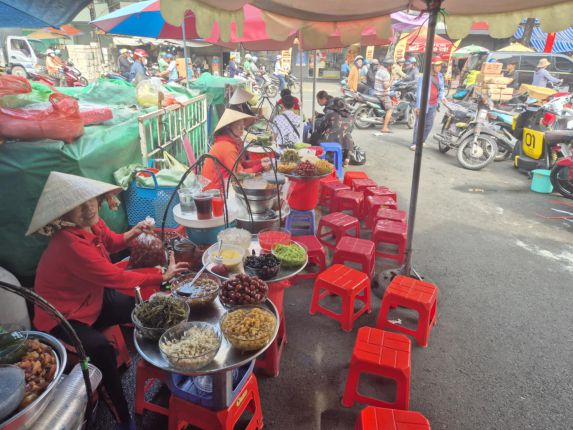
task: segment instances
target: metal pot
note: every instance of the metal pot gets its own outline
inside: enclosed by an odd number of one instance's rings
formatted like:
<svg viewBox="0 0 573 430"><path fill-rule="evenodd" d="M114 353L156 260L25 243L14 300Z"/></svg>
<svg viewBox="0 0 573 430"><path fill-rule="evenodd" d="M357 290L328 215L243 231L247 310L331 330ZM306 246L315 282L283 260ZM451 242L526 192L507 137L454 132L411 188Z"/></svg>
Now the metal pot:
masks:
<svg viewBox="0 0 573 430"><path fill-rule="evenodd" d="M273 207L277 202L277 189L275 185L264 189L244 189L251 211L253 214L263 214ZM238 186L234 185L235 194L240 204L248 214L247 204L244 196L241 190Z"/></svg>
<svg viewBox="0 0 573 430"><path fill-rule="evenodd" d="M258 234L261 230L269 228L279 228L281 224L278 217L278 211L271 211L274 212L274 217L269 216L271 212L268 213L258 214L253 213L253 223L248 216L242 217L237 219L237 227L245 229L249 231L253 234ZM290 211L287 205L281 209L282 221L284 222Z"/></svg>

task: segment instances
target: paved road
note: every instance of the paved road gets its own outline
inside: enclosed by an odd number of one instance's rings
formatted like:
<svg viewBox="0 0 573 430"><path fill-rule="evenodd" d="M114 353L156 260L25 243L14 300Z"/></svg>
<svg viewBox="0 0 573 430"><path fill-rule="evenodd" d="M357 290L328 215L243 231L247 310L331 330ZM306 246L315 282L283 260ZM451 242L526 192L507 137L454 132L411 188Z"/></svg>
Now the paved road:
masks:
<svg viewBox="0 0 573 430"><path fill-rule="evenodd" d="M433 143L424 148L421 186L414 242L414 264L417 271L437 284L440 290L437 327L432 331L429 348L413 347L410 409L420 411L430 419L433 429L571 429L573 424L573 336L571 331L573 302L573 222L564 220L545 220L541 216L559 216L558 210L573 212L573 207L563 206L567 201L554 195L541 195L530 192L528 179L513 169L509 162L498 163L478 172L465 170L458 166L454 154L440 154ZM289 288L285 295L288 344L283 355L280 375L273 379L259 377L266 428L274 430L325 430L352 429L355 417L362 405L346 410L340 404L356 330L361 325L374 325L380 303L381 289L375 289L372 314L360 318L351 334L342 332L334 321L324 316L309 316L308 311L311 294L310 283ZM412 133L402 125L395 127L395 133L382 138L373 136L371 131L355 131L354 138L367 152L368 161L364 169L372 178L398 191L400 208L408 210L413 154L409 149ZM144 428L165 428L165 422L146 415ZM370 379L363 385L366 394L381 387L380 381ZM132 386L131 371L124 382ZM312 95L305 90L305 101Z"/></svg>

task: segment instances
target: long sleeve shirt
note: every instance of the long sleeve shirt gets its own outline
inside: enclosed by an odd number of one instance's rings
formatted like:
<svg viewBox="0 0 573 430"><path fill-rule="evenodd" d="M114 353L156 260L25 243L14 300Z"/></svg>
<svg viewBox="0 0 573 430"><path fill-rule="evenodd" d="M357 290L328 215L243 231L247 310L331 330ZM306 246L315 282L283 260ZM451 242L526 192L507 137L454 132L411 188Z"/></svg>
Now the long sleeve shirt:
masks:
<svg viewBox="0 0 573 430"><path fill-rule="evenodd" d="M534 71L532 86L546 87L548 82L555 83L560 82L560 79L554 77L544 68L538 68Z"/></svg>
<svg viewBox="0 0 573 430"><path fill-rule="evenodd" d="M358 88L358 85L360 77L360 72L356 65L353 65L350 70L350 71L347 82L348 86L352 91L356 92Z"/></svg>
<svg viewBox="0 0 573 430"><path fill-rule="evenodd" d="M141 62L137 61L135 61L131 66L129 77L129 81L134 81L140 75L143 79L146 75L146 71L145 68Z"/></svg>
<svg viewBox="0 0 573 430"><path fill-rule="evenodd" d="M444 98L444 81L443 76L440 72L437 76L433 74L430 79L430 87L433 86L436 90L436 83L438 88L437 103L441 102ZM421 101L422 83L423 75L420 75L418 79L417 93L416 100L416 107L419 108L421 107ZM428 96L428 100L430 101L430 97L432 92L431 87ZM430 103L428 103L428 108L430 107Z"/></svg>
<svg viewBox="0 0 573 430"><path fill-rule="evenodd" d="M104 221L100 219L89 231L81 228L65 228L56 233L51 239L39 262L35 282L35 292L48 301L69 320L74 320L91 326L98 318L102 308L104 288L116 289L129 294L136 286L147 287L159 287L164 280L160 268L128 270L112 263L109 254L118 252L128 247L123 235L115 233L108 228ZM49 332L59 323L42 309L36 306L34 324L38 330Z"/></svg>

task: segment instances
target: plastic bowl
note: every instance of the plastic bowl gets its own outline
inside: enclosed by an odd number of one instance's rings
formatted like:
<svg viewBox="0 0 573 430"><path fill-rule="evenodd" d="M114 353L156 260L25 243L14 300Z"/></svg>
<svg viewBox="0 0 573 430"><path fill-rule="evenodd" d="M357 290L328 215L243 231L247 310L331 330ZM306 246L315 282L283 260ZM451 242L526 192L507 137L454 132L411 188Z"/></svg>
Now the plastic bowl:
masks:
<svg viewBox="0 0 573 430"><path fill-rule="evenodd" d="M203 322L187 322L178 325L166 331L159 340L159 348L163 356L173 367L183 371L199 369L211 363L217 354L222 342L222 336L220 330L215 326L211 324ZM209 331L213 334L214 343L212 347L207 350L196 348L201 344L200 340L181 340L188 336L190 330L196 330L199 329ZM182 348L180 352L169 351L169 344L182 342L187 344L187 348ZM196 353L192 352L194 349L199 351Z"/></svg>
<svg viewBox="0 0 573 430"><path fill-rule="evenodd" d="M281 264L280 260L275 256L271 254L274 259L276 263L274 266L265 268L261 267L256 268L248 265L248 256L245 263L245 267L247 272L251 273L256 276L265 281L274 278L278 274L280 270Z"/></svg>
<svg viewBox="0 0 573 430"><path fill-rule="evenodd" d="M276 327L277 321L274 314L264 307L255 305L256 306L240 306L232 308L223 315L220 320L220 326L224 336L234 348L244 351L252 351L260 349L266 346L271 341ZM257 309L273 319L273 323L262 333L256 336L240 335L234 331L232 332L226 323L227 319L234 316L240 318L242 322L247 322L244 320L248 317L252 317L252 311ZM248 327L244 329L248 332Z"/></svg>
<svg viewBox="0 0 573 430"><path fill-rule="evenodd" d="M152 340L156 340L160 338L166 331L174 326L162 328L145 327L139 320L136 315L140 305L136 305L132 312L131 317L133 323L139 333L142 337L147 338ZM188 320L190 312L189 306L185 301L175 297L172 298L181 302L185 307L185 318L180 322L174 325L175 326L184 322ZM163 295L155 295L149 299L151 300L155 297L160 297Z"/></svg>
<svg viewBox="0 0 573 430"><path fill-rule="evenodd" d="M217 244L209 249L209 261L214 264L222 263L228 271L234 273L241 272L243 268L242 264L245 254L245 250L243 247L236 245L223 243L220 251L222 258L221 262L217 257L219 256L219 247Z"/></svg>
<svg viewBox="0 0 573 430"><path fill-rule="evenodd" d="M294 242L290 242L289 245L295 245L303 249L305 253L301 259L294 259L286 258L283 256L277 254L276 249L277 246L273 247L272 254L276 256L280 260L283 267L293 268L298 267L304 265L307 259L308 251L304 246L298 243Z"/></svg>
<svg viewBox="0 0 573 430"><path fill-rule="evenodd" d="M0 364L12 364L16 362L26 353L27 349L26 342L28 338L28 332L15 330L0 334Z"/></svg>
<svg viewBox="0 0 573 430"><path fill-rule="evenodd" d="M249 249L251 245L251 240L252 236L250 232L244 229L238 228L229 228L220 232L217 236L218 240L223 242L225 244L229 244L236 245L242 247L245 251Z"/></svg>
<svg viewBox="0 0 573 430"><path fill-rule="evenodd" d="M195 277L196 273L192 271L192 273L180 276L171 283L175 296L184 301L190 306L198 306L210 304L214 301L218 294L221 284L218 278L205 273L200 276L191 290L190 295L180 295L176 292Z"/></svg>
<svg viewBox="0 0 573 430"><path fill-rule="evenodd" d="M268 229L265 229L258 233L258 237L259 243L262 249L267 252L270 252L275 245L280 244L287 244L287 245L291 243L292 234L288 230L281 228L272 228Z"/></svg>

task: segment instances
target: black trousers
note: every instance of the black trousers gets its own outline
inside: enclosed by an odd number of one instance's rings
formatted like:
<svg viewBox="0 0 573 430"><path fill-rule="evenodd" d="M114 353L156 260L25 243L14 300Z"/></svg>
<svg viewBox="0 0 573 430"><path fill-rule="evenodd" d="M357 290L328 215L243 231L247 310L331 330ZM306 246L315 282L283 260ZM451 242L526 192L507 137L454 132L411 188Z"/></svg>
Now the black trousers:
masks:
<svg viewBox="0 0 573 430"><path fill-rule="evenodd" d="M101 314L92 326L73 320L69 321L81 341L92 364L99 368L102 373L102 382L116 409L122 422L128 422L130 418L128 405L124 395L120 376L116 363L116 354L112 345L101 332L106 328L118 324L131 323L131 313L135 305L134 298L119 293L111 289L105 289ZM61 326L57 326L50 333L68 343L72 342Z"/></svg>

